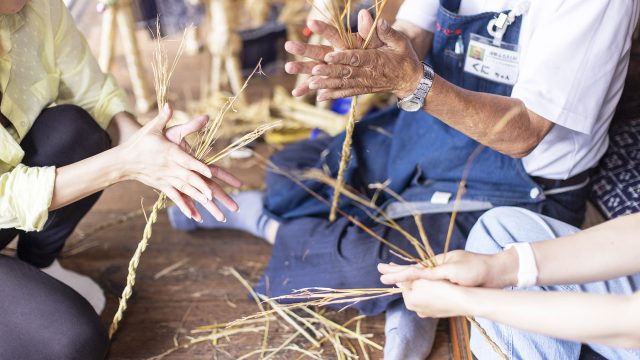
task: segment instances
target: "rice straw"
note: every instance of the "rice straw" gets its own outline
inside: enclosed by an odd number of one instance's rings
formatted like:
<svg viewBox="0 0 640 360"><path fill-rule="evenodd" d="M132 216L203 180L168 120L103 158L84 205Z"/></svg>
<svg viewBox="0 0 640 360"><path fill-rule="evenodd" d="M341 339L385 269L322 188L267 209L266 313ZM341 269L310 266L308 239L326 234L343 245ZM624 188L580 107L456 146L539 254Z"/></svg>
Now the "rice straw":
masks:
<svg viewBox="0 0 640 360"><path fill-rule="evenodd" d="M334 191L329 218L331 222L335 221L340 194L340 190L344 183L344 173L351 156L351 149L353 133L355 128L357 104L358 100L357 96L353 96L349 112L349 116L345 131L345 137L342 148L340 162L337 177L337 186ZM337 12L335 10L337 0L333 0L334 10L331 17L334 25L338 30L342 39L350 50L354 48L353 37L351 31L351 24L347 20L347 28L345 29L343 18L350 19L350 12L352 4L352 0L345 0L345 11L338 17ZM376 16L374 22L361 49L366 49L375 34L378 21L386 5L387 0L376 0L375 5Z"/></svg>
<svg viewBox="0 0 640 360"><path fill-rule="evenodd" d="M194 157L207 165L211 165L261 136L266 131L279 125L277 122L264 125L241 138L217 153L212 154L212 149L218 137L217 132L227 112L232 109L240 93L234 96L228 99L227 103L222 107L214 118L203 129L198 132L195 146L190 150ZM109 329L110 340L116 332L126 310L128 300L132 294L136 279L136 272L142 255L146 249L152 234L152 228L157 220L160 210L166 206L167 194L161 193L153 206L145 226L142 237L129 263L127 280L120 299L118 308ZM167 102L168 89L173 72L182 53L186 30L184 34L176 56L170 66L167 59L167 53L160 32L159 18L157 24L157 31L156 44L152 66L159 110L163 108ZM259 63L240 89L240 92L244 91L253 75L261 69Z"/></svg>

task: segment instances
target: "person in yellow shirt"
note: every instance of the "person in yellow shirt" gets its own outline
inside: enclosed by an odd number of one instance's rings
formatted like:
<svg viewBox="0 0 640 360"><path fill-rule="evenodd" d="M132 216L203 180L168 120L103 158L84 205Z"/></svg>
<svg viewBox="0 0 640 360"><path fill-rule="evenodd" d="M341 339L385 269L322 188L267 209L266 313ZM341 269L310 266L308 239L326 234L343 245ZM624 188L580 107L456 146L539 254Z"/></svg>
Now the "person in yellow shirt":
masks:
<svg viewBox="0 0 640 360"><path fill-rule="evenodd" d="M233 186L240 186L239 180L220 168L207 166L192 157L183 143L183 137L202 128L209 119L205 116L166 130L172 114L171 106L166 106L157 117L142 128L131 114L124 94L111 77L101 72L84 39L61 0L2 0L0 4L0 216L0 250L18 236L17 258L0 255L0 359L103 359L108 348L106 333L97 316L104 306L104 297L100 288L88 278L64 269L55 261L66 240L106 187L125 180L136 180L162 191L190 218L201 221L202 217L194 205L194 199L221 222L226 219L214 202L214 198L232 211L238 211L238 206L215 181L221 181Z"/></svg>

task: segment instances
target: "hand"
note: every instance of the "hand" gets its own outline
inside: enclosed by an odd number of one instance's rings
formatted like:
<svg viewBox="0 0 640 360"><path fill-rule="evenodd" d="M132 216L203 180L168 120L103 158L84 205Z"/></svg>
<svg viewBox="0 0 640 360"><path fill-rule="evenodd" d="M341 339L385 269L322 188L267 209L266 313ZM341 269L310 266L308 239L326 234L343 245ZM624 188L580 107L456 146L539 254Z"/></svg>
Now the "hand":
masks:
<svg viewBox="0 0 640 360"><path fill-rule="evenodd" d="M294 55L312 59L309 61L293 61L285 64L285 71L290 74L303 74L312 75L313 69L317 66L326 65L324 59L326 55L336 50L344 50L349 47L340 36L338 30L334 27L322 21L316 20L310 20L308 24L309 29L329 42L331 46L321 45L314 45L301 42L289 41L285 43L285 50ZM361 10L358 16L358 33L353 35L351 41L355 48L362 48L370 31L373 26L374 21L367 10ZM306 95L312 91L309 87L310 78L292 91L292 95L298 97ZM383 45L375 32L368 46L369 49L375 49Z"/></svg>
<svg viewBox="0 0 640 360"><path fill-rule="evenodd" d="M417 281L398 284L403 291L403 296L405 304L408 309L417 313L417 315L423 318L427 317L438 318L467 315L465 309L468 301L465 294L465 288L446 281L415 280Z"/></svg>
<svg viewBox="0 0 640 360"><path fill-rule="evenodd" d="M199 201L218 221L225 221L224 214L212 200L216 199L231 211L238 211L238 206L213 179L215 178L233 187L239 187L241 183L237 178L225 171L215 166L208 166L192 157L188 152L184 137L199 130L207 124L208 117L204 116L166 130L165 128L172 115L172 108L167 105L157 117L148 123L123 144L116 148L123 165L124 178L128 180L136 180L153 187L165 193L182 211L188 217L200 222L202 218L196 209L193 200Z"/></svg>
<svg viewBox="0 0 640 360"><path fill-rule="evenodd" d="M444 280L456 284L468 287L502 288L513 285L517 282L518 260L515 250L511 249L495 255L478 254L461 250L449 252L446 257L446 262L442 263L445 256L439 254L435 259L438 266L431 268L425 268L420 265L401 266L394 264L378 264L378 270L382 273L381 282L389 285L421 279L435 281Z"/></svg>
<svg viewBox="0 0 640 360"><path fill-rule="evenodd" d="M381 46L364 49L349 50L339 49L325 54L323 59L326 64L319 63L314 65L311 71L312 76L308 81L308 89L320 91L317 99L321 101L371 93L390 92L401 98L405 97L413 93L417 87L423 75L423 67L408 38L401 33L395 30L384 20L380 20L376 30Z"/></svg>

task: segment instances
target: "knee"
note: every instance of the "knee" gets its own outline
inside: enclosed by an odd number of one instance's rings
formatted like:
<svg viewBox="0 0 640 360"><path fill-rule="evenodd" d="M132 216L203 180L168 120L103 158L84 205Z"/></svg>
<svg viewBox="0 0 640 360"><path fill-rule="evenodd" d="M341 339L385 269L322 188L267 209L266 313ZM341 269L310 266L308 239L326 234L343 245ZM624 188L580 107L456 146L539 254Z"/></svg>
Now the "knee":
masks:
<svg viewBox="0 0 640 360"><path fill-rule="evenodd" d="M517 229L526 226L523 222L523 216L519 209L508 207L501 207L490 210L483 215L474 226L469 235L466 246L466 250L478 253L490 254L499 252L509 244L517 241L515 234Z"/></svg>
<svg viewBox="0 0 640 360"><path fill-rule="evenodd" d="M43 110L25 139L28 143L26 150L30 147L37 150L31 158L31 166L64 166L90 157L107 150L111 147L111 141L106 131L101 128L87 111L80 107L73 105L61 105Z"/></svg>
<svg viewBox="0 0 640 360"><path fill-rule="evenodd" d="M93 316L76 318L74 320L64 324L60 324L59 332L57 336L51 337L51 341L45 345L49 354L51 354L51 359L74 359L101 360L105 358L108 351L110 342L107 335L106 329L101 325L98 317L93 314Z"/></svg>

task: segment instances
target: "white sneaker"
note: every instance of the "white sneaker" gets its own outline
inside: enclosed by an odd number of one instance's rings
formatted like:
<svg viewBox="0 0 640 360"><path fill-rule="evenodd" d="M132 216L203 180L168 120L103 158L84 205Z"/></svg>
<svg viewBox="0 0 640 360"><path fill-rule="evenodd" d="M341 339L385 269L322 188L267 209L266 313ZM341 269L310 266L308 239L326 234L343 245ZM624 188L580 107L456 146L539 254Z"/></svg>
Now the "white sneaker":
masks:
<svg viewBox="0 0 640 360"><path fill-rule="evenodd" d="M97 283L87 276L83 275L77 273L63 268L56 259L49 267L40 269L45 273L70 287L87 300L92 306L99 316L105 308L105 297L103 291Z"/></svg>

